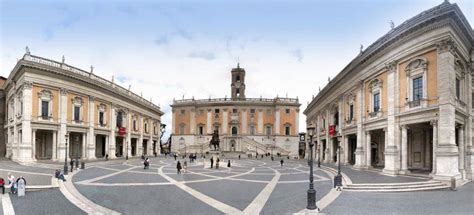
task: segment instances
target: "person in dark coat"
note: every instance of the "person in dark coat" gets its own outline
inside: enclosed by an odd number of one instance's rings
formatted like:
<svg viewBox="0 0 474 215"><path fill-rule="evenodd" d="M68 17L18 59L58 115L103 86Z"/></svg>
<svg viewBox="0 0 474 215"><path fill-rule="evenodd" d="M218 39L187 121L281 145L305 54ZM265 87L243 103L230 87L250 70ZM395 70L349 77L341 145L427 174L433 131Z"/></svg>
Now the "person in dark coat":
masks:
<svg viewBox="0 0 474 215"><path fill-rule="evenodd" d="M217 158L216 163L216 169L220 168L219 167L219 164L220 160L221 159Z"/></svg>
<svg viewBox="0 0 474 215"><path fill-rule="evenodd" d="M231 166L231 161L229 159L228 162L227 167L230 168Z"/></svg>
<svg viewBox="0 0 474 215"><path fill-rule="evenodd" d="M239 153L238 158L240 161L241 156Z"/></svg>
<svg viewBox="0 0 474 215"><path fill-rule="evenodd" d="M174 159L176 162L177 157L176 153L175 155L174 153Z"/></svg>
<svg viewBox="0 0 474 215"><path fill-rule="evenodd" d="M182 167L180 161L178 161L177 164L176 169L177 167L177 174L181 174L181 171Z"/></svg>
<svg viewBox="0 0 474 215"><path fill-rule="evenodd" d="M210 166L211 164L210 168L212 169L213 167L214 161L212 156L210 159Z"/></svg>
<svg viewBox="0 0 474 215"><path fill-rule="evenodd" d="M280 162L280 163L282 167L284 162L282 158Z"/></svg>
<svg viewBox="0 0 474 215"><path fill-rule="evenodd" d="M71 168L71 172L73 172L74 164L74 162L71 158L70 164Z"/></svg>

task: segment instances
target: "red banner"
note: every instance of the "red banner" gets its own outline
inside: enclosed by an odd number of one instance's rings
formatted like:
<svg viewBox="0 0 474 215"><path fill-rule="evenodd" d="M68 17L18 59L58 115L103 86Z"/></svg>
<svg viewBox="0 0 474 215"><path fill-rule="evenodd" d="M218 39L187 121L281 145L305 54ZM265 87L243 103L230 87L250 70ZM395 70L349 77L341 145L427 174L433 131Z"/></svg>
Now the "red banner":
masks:
<svg viewBox="0 0 474 215"><path fill-rule="evenodd" d="M336 125L330 125L329 128L329 133L330 135L334 135L335 133L335 129L336 131L335 126Z"/></svg>
<svg viewBox="0 0 474 215"><path fill-rule="evenodd" d="M119 127L118 134L121 136L125 136L126 132L126 128L124 127Z"/></svg>

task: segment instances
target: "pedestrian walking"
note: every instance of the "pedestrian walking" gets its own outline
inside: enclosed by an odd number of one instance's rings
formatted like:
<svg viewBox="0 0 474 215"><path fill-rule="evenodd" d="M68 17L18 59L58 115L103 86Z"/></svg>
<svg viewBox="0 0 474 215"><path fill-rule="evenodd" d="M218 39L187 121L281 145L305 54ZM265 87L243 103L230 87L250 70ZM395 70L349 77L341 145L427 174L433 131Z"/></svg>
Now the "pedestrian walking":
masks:
<svg viewBox="0 0 474 215"><path fill-rule="evenodd" d="M220 161L219 156L216 161L216 169L220 168L219 167L219 163Z"/></svg>
<svg viewBox="0 0 474 215"><path fill-rule="evenodd" d="M240 161L241 156L239 153L238 158Z"/></svg>
<svg viewBox="0 0 474 215"><path fill-rule="evenodd" d="M284 162L282 158L280 162L280 163L282 167Z"/></svg>
<svg viewBox="0 0 474 215"><path fill-rule="evenodd" d="M175 153L174 155L174 159L176 162L177 158L177 155Z"/></svg>
<svg viewBox="0 0 474 215"><path fill-rule="evenodd" d="M210 167L212 170L214 162L213 157L212 156L210 159Z"/></svg>
<svg viewBox="0 0 474 215"><path fill-rule="evenodd" d="M228 169L228 173L230 173L231 167L231 162L229 159L227 165Z"/></svg>
<svg viewBox="0 0 474 215"><path fill-rule="evenodd" d="M70 161L71 170L71 174L73 172L74 164L74 162L72 158Z"/></svg>
<svg viewBox="0 0 474 215"><path fill-rule="evenodd" d="M178 161L177 164L176 169L177 167L177 174L181 174L181 171L182 167L180 161Z"/></svg>

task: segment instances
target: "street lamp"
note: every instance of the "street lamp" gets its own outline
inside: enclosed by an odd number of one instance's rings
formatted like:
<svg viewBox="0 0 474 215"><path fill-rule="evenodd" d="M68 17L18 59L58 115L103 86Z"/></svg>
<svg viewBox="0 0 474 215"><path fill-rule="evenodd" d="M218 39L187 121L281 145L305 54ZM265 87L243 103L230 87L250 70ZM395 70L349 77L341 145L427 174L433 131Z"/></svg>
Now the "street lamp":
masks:
<svg viewBox="0 0 474 215"><path fill-rule="evenodd" d="M64 171L64 175L67 175L68 173L67 157L68 153L67 151L68 147L69 132L68 131L65 135L66 146L65 155Z"/></svg>
<svg viewBox="0 0 474 215"><path fill-rule="evenodd" d="M341 166L341 162L340 164L341 157L340 153L341 149L341 141L342 137L339 132L337 137L338 145L338 173L335 177L334 180L334 187L337 187L339 191L341 186L342 188L342 183Z"/></svg>
<svg viewBox="0 0 474 215"><path fill-rule="evenodd" d="M273 144L271 148L271 156L272 162L274 159L273 149L275 148L275 138L273 138Z"/></svg>
<svg viewBox="0 0 474 215"><path fill-rule="evenodd" d="M314 144L312 140L314 134L315 126L311 123L310 123L307 128L307 132L310 138L309 143L310 151L310 155L308 163L310 168L309 187L308 191L307 192L307 207L305 207L309 210L313 210L317 209L316 202L316 190L314 189L313 180L313 148Z"/></svg>

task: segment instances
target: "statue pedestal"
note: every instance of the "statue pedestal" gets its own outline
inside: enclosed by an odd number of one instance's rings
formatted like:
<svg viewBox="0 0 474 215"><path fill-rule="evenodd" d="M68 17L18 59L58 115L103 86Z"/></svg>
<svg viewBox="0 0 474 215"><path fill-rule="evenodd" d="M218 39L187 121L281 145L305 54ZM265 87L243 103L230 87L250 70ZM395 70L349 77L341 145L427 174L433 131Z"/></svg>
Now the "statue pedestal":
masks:
<svg viewBox="0 0 474 215"><path fill-rule="evenodd" d="M220 156L221 152L219 151L211 151L213 150L209 151L210 158L211 157L212 157L214 161L217 161L218 156L220 159Z"/></svg>

